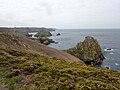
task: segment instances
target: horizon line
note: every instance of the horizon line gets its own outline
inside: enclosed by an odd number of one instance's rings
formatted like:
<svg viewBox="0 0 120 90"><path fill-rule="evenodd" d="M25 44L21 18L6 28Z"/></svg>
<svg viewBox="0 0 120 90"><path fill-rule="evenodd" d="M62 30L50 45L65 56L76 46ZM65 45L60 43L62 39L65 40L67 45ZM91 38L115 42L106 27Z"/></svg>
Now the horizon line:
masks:
<svg viewBox="0 0 120 90"><path fill-rule="evenodd" d="M103 27L105 28L101 27L87 27L75 28L61 28L51 27L39 26L0 26L0 28L47 28L60 29L120 29L120 26L119 28L117 27L112 28L114 27Z"/></svg>

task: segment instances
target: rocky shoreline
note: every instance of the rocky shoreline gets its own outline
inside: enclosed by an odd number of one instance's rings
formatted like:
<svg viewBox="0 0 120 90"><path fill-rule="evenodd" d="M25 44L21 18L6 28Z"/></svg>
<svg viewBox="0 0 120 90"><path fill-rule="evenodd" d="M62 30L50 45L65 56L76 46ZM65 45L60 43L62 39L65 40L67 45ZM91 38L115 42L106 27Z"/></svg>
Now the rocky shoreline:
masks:
<svg viewBox="0 0 120 90"><path fill-rule="evenodd" d="M68 53L78 58L83 61L84 61L85 64L93 65L97 65L102 63L102 62L105 58L103 54L102 55L102 50L97 40L90 36L87 36L83 42L79 42L76 46L67 50L64 50ZM51 33L50 31L55 31L55 29L49 28L0 28L0 30L10 30L12 31L21 33L25 35L29 38L33 40L35 40L40 43L45 45L49 45L49 44L53 43L57 44L57 42L56 42L52 39L48 38L53 35ZM28 33L31 33L32 31L33 33L36 32L36 34L34 34L34 38L31 34ZM56 33L56 36L60 36L62 34L60 33Z"/></svg>
<svg viewBox="0 0 120 90"><path fill-rule="evenodd" d="M19 33L13 32L9 32L1 31L0 29L0 90L52 90L120 90L120 72L118 71L112 70L108 70L103 68L95 67L90 65L86 65L83 61L76 57L63 51L48 47L44 45L40 44L35 41L30 39L24 35ZM98 44L97 40L92 37L86 37L84 41L77 44L75 48L71 48L71 53L72 51L74 55L83 56L83 59L94 61L94 59L99 61L101 59L102 51L99 44Z"/></svg>
<svg viewBox="0 0 120 90"><path fill-rule="evenodd" d="M76 43L78 44L74 47L64 51L66 51L66 52L78 58L83 61L84 61L85 64L92 65L98 65L102 63L105 58L103 54L102 55L102 50L100 45L96 39L95 40L92 36L88 36L84 38L86 39L82 42ZM50 43L55 43L56 45L56 42L52 39L48 38L51 36L52 36L52 35L49 30L42 30L38 32L37 33L35 36L37 41L42 44L47 45L52 44ZM60 36L62 34L58 33L57 32L56 36Z"/></svg>
<svg viewBox="0 0 120 90"><path fill-rule="evenodd" d="M31 39L34 40L35 40L40 43L45 45L49 45L50 43L54 43L56 42L52 40L54 39L51 39L48 37L52 36L51 31L55 31L55 29L50 28L46 29L48 28L44 29L46 28L39 28L39 30L37 29L38 30L34 29L36 30L33 29L31 32L31 30L26 32L28 33L24 34ZM20 32L20 31L19 30L19 32Z"/></svg>

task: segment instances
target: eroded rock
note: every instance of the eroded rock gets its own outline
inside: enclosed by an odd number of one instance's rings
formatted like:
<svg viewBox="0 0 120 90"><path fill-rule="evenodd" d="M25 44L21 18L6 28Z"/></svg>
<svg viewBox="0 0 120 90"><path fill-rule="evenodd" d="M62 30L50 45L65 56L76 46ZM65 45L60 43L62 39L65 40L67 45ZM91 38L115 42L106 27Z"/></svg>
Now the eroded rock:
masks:
<svg viewBox="0 0 120 90"><path fill-rule="evenodd" d="M43 31L39 31L35 36L36 37L48 37L53 35L49 32L51 31L45 30L41 30Z"/></svg>
<svg viewBox="0 0 120 90"><path fill-rule="evenodd" d="M104 57L102 53L102 50L97 40L90 36L87 36L87 38L86 36L84 41L77 44L76 47L68 49L67 52L77 57L85 62L86 64L90 64L94 65L99 64L103 61Z"/></svg>
<svg viewBox="0 0 120 90"><path fill-rule="evenodd" d="M48 45L51 43L55 43L55 41L53 41L53 40L46 37L41 37L38 39L41 44Z"/></svg>

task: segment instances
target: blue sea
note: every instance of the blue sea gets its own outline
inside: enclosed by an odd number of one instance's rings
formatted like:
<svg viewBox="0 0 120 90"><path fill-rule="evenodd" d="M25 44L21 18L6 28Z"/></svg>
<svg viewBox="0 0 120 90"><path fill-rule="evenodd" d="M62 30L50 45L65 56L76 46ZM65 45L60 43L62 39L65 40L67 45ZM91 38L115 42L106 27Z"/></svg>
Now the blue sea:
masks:
<svg viewBox="0 0 120 90"><path fill-rule="evenodd" d="M51 47L61 50L63 50L68 49L73 47L79 42L83 41L86 36L92 36L96 39L98 40L99 44L100 44L104 55L106 59L103 62L100 66L100 67L105 68L106 66L110 67L110 69L116 70L120 70L120 29L62 29L60 30L61 29L57 30L52 32L51 31L52 35L50 38L59 43L57 44L55 44L53 43L48 46ZM62 34L60 36L56 36L57 32L58 33ZM112 50L107 50L107 48L109 48Z"/></svg>

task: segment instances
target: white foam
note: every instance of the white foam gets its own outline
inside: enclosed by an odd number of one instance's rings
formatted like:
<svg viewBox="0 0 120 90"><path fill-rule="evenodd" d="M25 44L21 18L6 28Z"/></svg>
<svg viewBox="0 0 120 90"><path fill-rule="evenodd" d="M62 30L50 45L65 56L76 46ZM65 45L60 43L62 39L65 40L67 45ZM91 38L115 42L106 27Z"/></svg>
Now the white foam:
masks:
<svg viewBox="0 0 120 90"><path fill-rule="evenodd" d="M58 44L61 44L59 41Z"/></svg>
<svg viewBox="0 0 120 90"><path fill-rule="evenodd" d="M110 54L114 54L112 51Z"/></svg>
<svg viewBox="0 0 120 90"><path fill-rule="evenodd" d="M117 66L119 66L119 64L117 63L114 64Z"/></svg>
<svg viewBox="0 0 120 90"><path fill-rule="evenodd" d="M114 51L114 49L109 48L107 48L105 49L103 50L109 52L111 51Z"/></svg>
<svg viewBox="0 0 120 90"><path fill-rule="evenodd" d="M105 59L108 59L106 56Z"/></svg>

